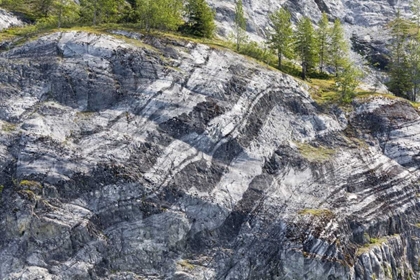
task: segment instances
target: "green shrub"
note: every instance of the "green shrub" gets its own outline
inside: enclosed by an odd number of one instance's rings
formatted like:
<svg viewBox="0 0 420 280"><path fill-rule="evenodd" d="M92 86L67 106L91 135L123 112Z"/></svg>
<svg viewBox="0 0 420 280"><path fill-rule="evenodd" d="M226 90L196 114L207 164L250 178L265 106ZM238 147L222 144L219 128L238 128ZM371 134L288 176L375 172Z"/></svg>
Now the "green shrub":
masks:
<svg viewBox="0 0 420 280"><path fill-rule="evenodd" d="M254 41L250 41L242 45L239 51L240 54L246 55L251 57L257 60L264 62L268 64L273 64L274 61L276 56L267 48L262 48L258 43Z"/></svg>

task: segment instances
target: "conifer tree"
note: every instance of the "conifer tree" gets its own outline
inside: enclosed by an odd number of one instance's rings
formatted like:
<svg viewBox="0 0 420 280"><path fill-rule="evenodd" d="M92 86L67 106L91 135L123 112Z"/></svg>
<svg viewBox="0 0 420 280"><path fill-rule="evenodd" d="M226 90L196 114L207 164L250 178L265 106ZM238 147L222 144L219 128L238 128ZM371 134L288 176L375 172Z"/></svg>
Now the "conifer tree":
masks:
<svg viewBox="0 0 420 280"><path fill-rule="evenodd" d="M138 17L143 28L148 32L152 29L169 30L176 30L182 23L182 0L137 0L136 5L137 9Z"/></svg>
<svg viewBox="0 0 420 280"><path fill-rule="evenodd" d="M298 21L297 27L295 49L297 55L301 61L302 71L301 75L303 80L307 79L308 75L313 69L318 61L317 50L317 44L313 26L312 23L308 17L304 17Z"/></svg>
<svg viewBox="0 0 420 280"><path fill-rule="evenodd" d="M293 32L290 13L286 9L281 8L269 16L271 23L273 27L273 32L269 36L269 43L274 50L276 50L278 59L278 68L281 69L282 67L282 60L283 56L290 59L294 57L293 42Z"/></svg>
<svg viewBox="0 0 420 280"><path fill-rule="evenodd" d="M359 83L361 76L361 72L357 69L349 62L339 69L339 73L336 75L335 80L336 87L338 91L341 95L341 100L345 102L349 101L353 98L355 90Z"/></svg>
<svg viewBox="0 0 420 280"><path fill-rule="evenodd" d="M320 20L318 24L319 27L317 31L317 39L319 46L319 52L320 70L321 74L323 72L325 63L328 61L329 57L329 42L330 36L329 27L329 23L327 15L324 11L322 14L322 18Z"/></svg>
<svg viewBox="0 0 420 280"><path fill-rule="evenodd" d="M38 23L48 25L55 25L59 28L64 24L69 24L75 22L79 17L79 6L72 0L37 0L33 2L37 8L37 11L39 15Z"/></svg>
<svg viewBox="0 0 420 280"><path fill-rule="evenodd" d="M340 67L344 67L348 63L349 47L346 40L344 35L344 31L342 27L339 19L335 19L333 27L330 35L331 38L329 50L330 58L331 63L334 69L336 76L338 76L339 70Z"/></svg>
<svg viewBox="0 0 420 280"><path fill-rule="evenodd" d="M391 91L398 96L407 98L408 97L407 93L411 90L412 84L409 71L409 63L406 51L406 43L408 35L408 24L401 16L398 10L396 17L390 24L390 30L392 38L390 47L391 55L391 60L389 68L389 72L390 80L387 85L390 90Z"/></svg>
<svg viewBox="0 0 420 280"><path fill-rule="evenodd" d="M419 35L416 36L409 39L406 46L407 58L408 70L410 79L409 82L412 88L407 94L408 98L412 101L417 101L418 92L420 87L420 42Z"/></svg>
<svg viewBox="0 0 420 280"><path fill-rule="evenodd" d="M183 29L186 32L196 36L210 38L213 36L216 27L214 21L214 13L212 10L204 0L188 0L186 7L186 14L187 22Z"/></svg>
<svg viewBox="0 0 420 280"><path fill-rule="evenodd" d="M419 36L420 34L420 0L413 0L411 7L412 11L414 15L414 19L416 26L417 30L417 36Z"/></svg>
<svg viewBox="0 0 420 280"><path fill-rule="evenodd" d="M235 12L235 28L236 46L236 50L239 51L242 44L245 39L246 41L246 20L244 14L243 8L243 4L242 0L238 0L236 1Z"/></svg>
<svg viewBox="0 0 420 280"><path fill-rule="evenodd" d="M11 10L22 10L24 2L24 0L2 0L0 3L2 6L7 8Z"/></svg>
<svg viewBox="0 0 420 280"><path fill-rule="evenodd" d="M125 4L125 0L80 0L81 11L80 9L82 20L85 22L91 23L93 25L110 22L117 22L119 18L123 8Z"/></svg>

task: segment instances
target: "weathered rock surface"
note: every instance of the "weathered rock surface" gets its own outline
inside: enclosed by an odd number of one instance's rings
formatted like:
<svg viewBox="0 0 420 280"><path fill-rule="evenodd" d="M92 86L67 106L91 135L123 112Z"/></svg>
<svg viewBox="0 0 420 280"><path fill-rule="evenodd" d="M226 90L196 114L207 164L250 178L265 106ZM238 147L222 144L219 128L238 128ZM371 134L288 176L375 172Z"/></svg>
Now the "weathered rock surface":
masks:
<svg viewBox="0 0 420 280"><path fill-rule="evenodd" d="M3 9L0 9L0 30L15 26L21 26L24 24L19 18L7 11Z"/></svg>
<svg viewBox="0 0 420 280"><path fill-rule="evenodd" d="M420 242L419 215L420 120L418 112L406 101L378 97L354 102L352 113L347 113L338 108L321 108L311 99L306 86L279 72L271 70L228 51L189 42L145 37L140 41L76 32L51 34L0 54L0 183L2 187L0 213L0 279L213 279L406 279L419 277Z"/></svg>

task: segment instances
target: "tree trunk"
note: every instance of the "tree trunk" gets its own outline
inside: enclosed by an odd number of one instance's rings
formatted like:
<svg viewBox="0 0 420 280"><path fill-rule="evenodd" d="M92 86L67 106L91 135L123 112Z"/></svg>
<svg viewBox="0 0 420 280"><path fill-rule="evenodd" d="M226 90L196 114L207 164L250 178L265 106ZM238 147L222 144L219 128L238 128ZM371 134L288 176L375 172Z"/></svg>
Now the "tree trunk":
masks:
<svg viewBox="0 0 420 280"><path fill-rule="evenodd" d="M97 15L98 7L97 0L96 0L94 6L93 22L93 25L96 26L97 19Z"/></svg>
<svg viewBox="0 0 420 280"><path fill-rule="evenodd" d="M307 64L306 62L302 62L302 79L305 80L306 80L307 74Z"/></svg>
<svg viewBox="0 0 420 280"><path fill-rule="evenodd" d="M280 51L278 51L278 69L281 70L282 66L282 55Z"/></svg>
<svg viewBox="0 0 420 280"><path fill-rule="evenodd" d="M58 28L61 28L62 15L64 2L65 1L61 0L61 3L58 16Z"/></svg>

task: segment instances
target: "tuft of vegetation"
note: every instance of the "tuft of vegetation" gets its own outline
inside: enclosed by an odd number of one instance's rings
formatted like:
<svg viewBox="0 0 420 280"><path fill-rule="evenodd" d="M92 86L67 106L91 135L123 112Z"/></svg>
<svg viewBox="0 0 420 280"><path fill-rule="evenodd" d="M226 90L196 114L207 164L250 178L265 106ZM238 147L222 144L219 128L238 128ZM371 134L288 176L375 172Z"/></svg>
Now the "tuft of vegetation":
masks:
<svg viewBox="0 0 420 280"><path fill-rule="evenodd" d="M331 210L327 209L303 209L298 212L299 215L311 215L317 217L331 217L331 219L334 215L334 214Z"/></svg>
<svg viewBox="0 0 420 280"><path fill-rule="evenodd" d="M192 270L194 269L194 265L190 263L186 260L182 260L177 263L183 268L187 270Z"/></svg>
<svg viewBox="0 0 420 280"><path fill-rule="evenodd" d="M334 81L331 79L311 79L311 83L307 83L313 88L310 92L312 97L317 103L321 105L326 104L332 104L330 103L339 104L340 102L340 98L341 98L340 94L336 89Z"/></svg>
<svg viewBox="0 0 420 280"><path fill-rule="evenodd" d="M32 189L42 189L42 184L36 181L28 180L24 180L20 181L19 185L22 187L24 187Z"/></svg>
<svg viewBox="0 0 420 280"><path fill-rule="evenodd" d="M335 155L336 151L333 149L327 148L323 146L320 146L316 147L306 143L298 143L297 146L299 151L304 158L311 162L315 162L320 163L325 162L329 160Z"/></svg>
<svg viewBox="0 0 420 280"><path fill-rule="evenodd" d="M368 252L373 248L379 246L388 241L388 239L387 237L375 238L371 237L366 233L363 235L366 237L364 238L368 240L368 243L364 244L363 247L358 248L356 255L359 256Z"/></svg>

